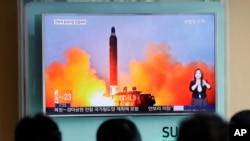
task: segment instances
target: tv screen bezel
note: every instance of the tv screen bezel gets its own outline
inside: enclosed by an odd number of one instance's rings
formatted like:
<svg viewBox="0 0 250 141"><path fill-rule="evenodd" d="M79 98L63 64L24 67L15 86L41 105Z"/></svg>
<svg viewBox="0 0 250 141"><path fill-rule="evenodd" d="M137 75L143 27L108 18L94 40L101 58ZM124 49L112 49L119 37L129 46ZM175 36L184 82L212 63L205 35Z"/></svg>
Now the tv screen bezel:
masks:
<svg viewBox="0 0 250 141"><path fill-rule="evenodd" d="M67 12L52 12L52 14L76 14L74 13L81 14L118 14L185 14L183 15L190 14L213 14L215 17L215 82L216 87L215 94L215 102L216 108L214 112L218 112L222 113L222 109L224 109L224 83L223 85L224 76L219 76L224 70L224 65L220 65L223 63L222 57L224 56L223 52L224 48L223 42L218 40L223 39L223 31L221 18L223 12L215 8L211 9L207 8L203 9L201 8L205 6L204 4L194 11L189 8L185 10L180 10L179 8L173 9L169 7L171 4L167 6L165 3L163 5L159 4L152 4L152 8L148 3L141 3L141 5L133 3L122 3L116 4L96 3L89 3L82 7L87 9L80 12L68 12L65 10L63 10ZM72 115L49 115L52 116L125 116L129 116L140 115L138 116L147 115L178 115L193 114L189 112L185 113L180 113L172 113L156 114L158 113L150 114L126 114L128 113L122 114L90 114L84 115L80 114ZM190 5L187 3L182 3L176 4L173 5ZM113 10L108 9L108 7L113 7L113 6L117 7ZM133 10L129 11L126 9L131 6ZM43 110L45 113L45 107L43 102ZM44 95L44 82L43 83L43 95ZM197 4L198 8L200 4ZM43 101L45 101L44 96Z"/></svg>

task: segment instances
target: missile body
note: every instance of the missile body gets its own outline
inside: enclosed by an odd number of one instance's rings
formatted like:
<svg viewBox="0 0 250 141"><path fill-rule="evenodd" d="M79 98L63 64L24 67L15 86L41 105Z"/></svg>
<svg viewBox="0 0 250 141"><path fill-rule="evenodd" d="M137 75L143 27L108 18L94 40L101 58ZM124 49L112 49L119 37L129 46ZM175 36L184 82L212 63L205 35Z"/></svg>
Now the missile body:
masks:
<svg viewBox="0 0 250 141"><path fill-rule="evenodd" d="M118 60L117 51L117 38L115 33L115 29L113 26L111 29L111 34L109 40L109 57L110 73L109 75L110 79L109 85L110 87L110 94L113 95L117 93L117 82L118 84L117 79L118 79L117 76L117 64Z"/></svg>
<svg viewBox="0 0 250 141"><path fill-rule="evenodd" d="M117 38L115 33L115 29L113 26L111 29L111 34L109 40L109 53L110 69L110 86L116 86L117 84Z"/></svg>

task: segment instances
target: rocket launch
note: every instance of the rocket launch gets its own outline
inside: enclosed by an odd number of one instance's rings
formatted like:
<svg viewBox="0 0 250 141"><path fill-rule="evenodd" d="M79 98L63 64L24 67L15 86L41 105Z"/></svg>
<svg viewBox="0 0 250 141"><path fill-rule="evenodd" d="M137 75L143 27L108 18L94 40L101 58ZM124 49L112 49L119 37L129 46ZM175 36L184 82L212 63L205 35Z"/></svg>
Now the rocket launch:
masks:
<svg viewBox="0 0 250 141"><path fill-rule="evenodd" d="M109 40L109 57L110 73L109 75L110 79L110 94L112 95L116 93L117 85L117 61L118 63L117 56L117 38L115 32L115 27L112 27L111 30L111 34Z"/></svg>

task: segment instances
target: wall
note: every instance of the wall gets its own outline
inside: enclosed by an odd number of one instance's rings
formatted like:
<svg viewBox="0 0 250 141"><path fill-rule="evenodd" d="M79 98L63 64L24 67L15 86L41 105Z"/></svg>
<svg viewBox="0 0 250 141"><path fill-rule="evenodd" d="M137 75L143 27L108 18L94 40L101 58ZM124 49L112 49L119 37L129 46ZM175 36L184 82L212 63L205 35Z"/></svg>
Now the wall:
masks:
<svg viewBox="0 0 250 141"><path fill-rule="evenodd" d="M13 133L16 123L18 119L18 65L17 61L18 59L17 54L18 56L17 39L17 7L16 0L7 0L3 1L0 1L0 86L1 90L0 97L0 141L14 141Z"/></svg>
<svg viewBox="0 0 250 141"><path fill-rule="evenodd" d="M230 64L230 86L228 87L230 94L229 106L228 108L229 110L228 115L229 117L238 111L246 108L250 109L250 90L249 92L250 84L250 54L249 56L250 50L250 27L249 29L250 21L250 14L249 16L250 8L249 10L250 0L230 0L229 4L230 12L230 19L228 24L230 24L230 34L229 38L230 50Z"/></svg>

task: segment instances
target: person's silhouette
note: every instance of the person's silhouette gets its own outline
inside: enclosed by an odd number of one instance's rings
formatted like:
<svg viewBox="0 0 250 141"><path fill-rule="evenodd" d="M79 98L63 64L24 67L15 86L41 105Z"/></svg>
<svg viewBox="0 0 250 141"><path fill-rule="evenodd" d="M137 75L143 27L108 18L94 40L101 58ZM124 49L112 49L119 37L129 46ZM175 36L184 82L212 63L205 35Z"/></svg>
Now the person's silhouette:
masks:
<svg viewBox="0 0 250 141"><path fill-rule="evenodd" d="M222 119L222 118L215 114L209 113L202 113L204 114L199 113L201 114L196 114L192 116L181 121L180 126L179 134L177 138L177 141L228 141L229 137L228 136L228 126L227 122Z"/></svg>
<svg viewBox="0 0 250 141"><path fill-rule="evenodd" d="M34 117L28 117L28 116L21 119L18 123L15 130L15 141L60 141L62 140L61 133L57 125L51 118L46 116L42 114L38 114Z"/></svg>
<svg viewBox="0 0 250 141"><path fill-rule="evenodd" d="M118 118L116 119L110 119L102 123L99 127L96 135L97 141L141 141L141 137L139 131L136 126L133 122L127 119L123 118Z"/></svg>

